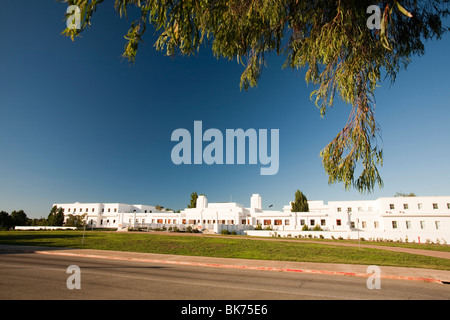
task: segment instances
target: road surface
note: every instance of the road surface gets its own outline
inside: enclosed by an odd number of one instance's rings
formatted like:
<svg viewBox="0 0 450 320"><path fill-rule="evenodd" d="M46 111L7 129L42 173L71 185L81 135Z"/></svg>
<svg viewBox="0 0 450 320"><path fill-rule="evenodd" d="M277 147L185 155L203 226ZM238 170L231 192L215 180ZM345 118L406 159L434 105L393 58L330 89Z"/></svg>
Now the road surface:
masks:
<svg viewBox="0 0 450 320"><path fill-rule="evenodd" d="M62 256L46 255L31 253L0 253L0 299L128 299L193 300L198 299L211 300L215 299L240 300L279 299L283 300L302 299L450 299L450 285L415 281L381 279L381 289L367 289L366 278L358 277L266 271L231 269L163 264ZM72 265L78 266L80 271L79 276L80 289L67 289L67 279L75 274L67 273L67 268Z"/></svg>

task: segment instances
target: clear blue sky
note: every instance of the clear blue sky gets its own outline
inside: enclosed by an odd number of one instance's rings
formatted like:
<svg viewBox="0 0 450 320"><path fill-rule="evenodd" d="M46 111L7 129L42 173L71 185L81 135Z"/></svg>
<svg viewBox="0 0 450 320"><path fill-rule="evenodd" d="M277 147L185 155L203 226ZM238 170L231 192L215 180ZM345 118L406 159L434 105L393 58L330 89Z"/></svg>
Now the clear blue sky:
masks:
<svg viewBox="0 0 450 320"><path fill-rule="evenodd" d="M414 58L407 71L402 71L392 87L386 82L376 93L376 118L382 130L382 144L384 148L384 166L380 169L385 186L369 194L360 194L355 190L345 191L342 184L329 185L318 153L345 125L350 107L338 101L323 119L309 97L313 88L305 84L302 71L281 68L284 59L274 56L270 58L257 88L241 92L238 85L243 68L234 61L215 59L209 47L203 47L196 57L167 57L154 49L151 29L144 38L145 44L140 46L136 64L131 65L121 58L129 23L117 16L111 3L102 3L91 24L75 42L59 34L65 27L64 15L67 4L51 1L6 1L2 2L0 14L0 116L1 124L0 147L0 211L25 210L29 217L48 216L52 203L75 202L115 202L156 205L179 209L185 208L193 191L206 194L210 202L235 201L249 207L251 193L261 193L264 209L270 204L279 209L293 199L296 189L301 189L310 200L344 200L371 199L393 195L398 191L415 193L423 196L450 195L450 124L449 37L428 44L425 55ZM175 143L169 139L176 128L185 128L193 132L193 120L202 120L204 129L217 128L224 133L226 129L280 129L280 169L275 176L260 176L260 165L173 165L170 155Z"/></svg>

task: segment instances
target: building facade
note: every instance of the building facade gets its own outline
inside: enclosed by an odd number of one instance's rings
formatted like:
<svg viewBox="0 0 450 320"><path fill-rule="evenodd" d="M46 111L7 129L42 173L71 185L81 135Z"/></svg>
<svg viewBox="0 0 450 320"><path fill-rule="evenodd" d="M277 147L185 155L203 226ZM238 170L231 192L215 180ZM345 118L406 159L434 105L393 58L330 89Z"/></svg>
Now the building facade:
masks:
<svg viewBox="0 0 450 320"><path fill-rule="evenodd" d="M450 242L450 196L430 197L389 197L372 200L348 201L308 201L310 212L291 212L291 204L284 206L282 211L263 210L262 201L260 194L253 194L250 199L250 207L245 207L241 204L233 202L209 203L205 195L199 195L195 208L187 208L178 213L171 211L158 210L155 206L122 204L118 203L85 203L53 204L63 208L66 219L69 214L84 215L88 226L99 228L123 228L175 226L181 229L188 226L219 234L223 229L251 235L290 236L306 235L310 233L319 231L324 238L338 237L349 238L385 239L420 242ZM255 228L262 229L267 231L256 231Z"/></svg>

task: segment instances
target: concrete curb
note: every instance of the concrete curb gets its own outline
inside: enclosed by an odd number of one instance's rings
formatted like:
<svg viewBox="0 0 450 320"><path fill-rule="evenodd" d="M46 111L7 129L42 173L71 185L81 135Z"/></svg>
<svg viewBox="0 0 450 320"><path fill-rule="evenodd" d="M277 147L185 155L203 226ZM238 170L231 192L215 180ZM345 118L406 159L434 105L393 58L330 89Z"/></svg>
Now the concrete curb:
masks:
<svg viewBox="0 0 450 320"><path fill-rule="evenodd" d="M294 263L294 262L250 260L227 258L219 258L219 260L224 260L231 263L213 263L207 261L216 258L189 256L184 256L123 252L102 250L82 249L83 252L67 252L65 248L60 250L53 248L50 250L45 250L21 249L0 247L0 252L23 253L30 253L50 255L117 260L153 263L170 264L191 266L210 267L233 269L239 269L269 271L278 272L289 272L319 274L342 276L346 276L363 277L368 278L373 274L357 271L364 270L369 266L361 265L327 264L323 263L319 264L314 264L317 268L300 268L294 264L308 264L306 263ZM404 275L395 274L395 272L388 273L390 269L398 272L407 271L411 268L391 267L382 267L380 278L387 279L417 281L442 284L450 282L450 272L439 270L422 269L425 271L436 271L435 273L445 273L444 277L431 278L426 276ZM354 269L354 271L347 271L329 270L337 265L341 268ZM293 265L292 267L274 266L269 266L272 264ZM145 255L158 256L158 258L153 258L145 257ZM320 268L320 266L327 266L328 268ZM95 252L101 251L101 255ZM204 261L194 261L199 259ZM421 269L414 269L416 271Z"/></svg>

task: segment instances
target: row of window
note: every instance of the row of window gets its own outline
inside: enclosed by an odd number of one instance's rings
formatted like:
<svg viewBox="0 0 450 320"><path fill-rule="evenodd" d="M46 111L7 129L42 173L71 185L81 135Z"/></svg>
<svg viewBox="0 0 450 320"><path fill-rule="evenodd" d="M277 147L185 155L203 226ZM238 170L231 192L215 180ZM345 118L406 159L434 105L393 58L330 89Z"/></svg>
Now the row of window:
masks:
<svg viewBox="0 0 450 320"><path fill-rule="evenodd" d="M435 209L439 209L439 207L438 203L432 203L432 208ZM421 210L423 209L423 203L418 203L417 206L418 209ZM409 209L409 204L405 203L403 205L403 209ZM390 204L390 210L394 210L395 208L395 204ZM447 209L450 209L450 203L447 203Z"/></svg>
<svg viewBox="0 0 450 320"><path fill-rule="evenodd" d="M435 209L439 209L439 204L437 203L432 203L432 208ZM423 203L417 203L417 208L420 210L424 209L423 208ZM403 205L403 209L405 210L409 209L409 205L408 203L404 203ZM390 211L391 210L395 210L395 204L389 204ZM357 209L359 213L360 212L364 211L363 207L358 207ZM342 212L343 207L337 207L337 212ZM347 207L347 211L345 212L352 212L352 207ZM373 211L373 207L368 207L367 210L369 211ZM450 209L450 203L447 203L447 209Z"/></svg>
<svg viewBox="0 0 450 320"><path fill-rule="evenodd" d="M151 223L157 223L161 224L166 223L170 224L172 223L176 224L178 220L174 219L151 219ZM234 220L218 220L218 223L223 224L234 224ZM434 226L437 231L441 229L441 221L434 221ZM266 219L262 221L265 226L272 225L272 219ZM273 225L282 225L282 219L273 219ZM393 220L392 223L392 229L398 229L399 225L398 221ZM201 223L201 220L194 220L196 219L187 221L190 224L196 224ZM411 221L405 221L406 229L411 229L412 227ZM421 230L425 229L426 224L425 221L419 221ZM210 223L215 224L217 220L203 220L203 224L207 223L210 224ZM362 230L367 228L367 222L362 220L361 225ZM138 223L146 223L145 218L140 219L136 219L135 222ZM316 225L315 219L310 219L309 223L311 227ZM336 226L342 226L342 219L336 219ZM325 227L326 223L326 219L320 219L320 225ZM375 230L379 228L379 224L378 220L373 222ZM306 224L305 220L301 218L300 223L302 226ZM110 225L110 220L105 218L105 225ZM290 220L285 218L285 225L290 225ZM241 224L251 223L243 219ZM100 225L104 225L104 219L100 220ZM355 226L355 222L351 222L351 227L354 228ZM183 219L181 223L186 224L186 219ZM117 220L113 219L111 223L115 224ZM132 218L127 222L132 223ZM92 224L94 220L90 220L90 224ZM258 225L261 222L258 220Z"/></svg>
<svg viewBox="0 0 450 320"><path fill-rule="evenodd" d="M440 221L435 221L434 224L436 230L441 230L441 225ZM273 221L273 225L282 225L282 219L278 219ZM361 229L367 229L367 221L361 221ZM398 229L398 221L392 221L392 229ZM411 229L412 227L411 221L405 221L406 229ZM309 222L310 226L316 226L316 219L310 219ZM380 228L379 227L379 221L374 221L372 226L376 229ZM263 221L265 225L272 225L271 219L267 219ZM424 230L426 225L425 221L420 221L420 228ZM326 226L326 219L320 219L320 226ZM336 219L336 226L342 226L342 219ZM303 227L306 223L305 219L301 219L299 224ZM289 225L291 220L285 219L285 225ZM355 223L353 220L351 223L351 228L355 228Z"/></svg>
<svg viewBox="0 0 450 320"><path fill-rule="evenodd" d="M89 211L89 210L87 207L83 212L83 208L79 208L78 211L79 212L81 213L82 212L88 213ZM77 208L74 208L73 211L75 213L77 212ZM95 212L95 208L93 208L92 207L91 212ZM67 211L70 212L71 212L71 208L68 208ZM111 212L111 208L106 209L109 210L106 212ZM117 208L114 208L114 212L117 212ZM105 210L103 207L102 212L105 212ZM63 208L63 212L65 212L65 208Z"/></svg>
<svg viewBox="0 0 450 320"><path fill-rule="evenodd" d="M434 221L434 226L436 230L440 230L441 229L441 225L440 221ZM396 221L392 221L392 228L394 229L398 229L398 222ZM405 221L406 227L406 229L411 229L411 221ZM426 224L425 221L420 221L420 227L421 229L425 229Z"/></svg>
<svg viewBox="0 0 450 320"><path fill-rule="evenodd" d="M362 207L358 207L357 209L359 213L360 212L364 211ZM345 212L352 212L352 207L347 207L347 211ZM337 207L337 212L342 212L342 208L341 207ZM373 211L373 207L368 207L367 211Z"/></svg>
<svg viewBox="0 0 450 320"><path fill-rule="evenodd" d="M89 209L87 208L83 211L83 208L79 208L78 212L82 213L82 212L88 213L89 211ZM152 210L144 210L144 213L152 213ZM77 208L74 208L73 211L75 213L77 212ZM109 208L108 207L107 212L111 212L111 208ZM113 212L117 213L117 207L116 209L115 207ZM106 212L105 211L105 208L102 208L102 213ZM95 212L95 208L92 208L91 212ZM71 208L68 208L68 212L71 212ZM65 208L63 208L63 212L65 212ZM134 213L136 213L136 210L133 210Z"/></svg>
<svg viewBox="0 0 450 320"><path fill-rule="evenodd" d="M188 223L189 224L199 224L203 222L203 224L215 224L216 220L195 220L197 219L190 220L182 219L182 223L184 224ZM147 223L169 224L177 224L178 219L152 219L150 220L152 221ZM234 220L217 220L220 225L221 224L234 224ZM140 223L145 224L147 219L143 218L138 218L134 220L136 223ZM104 221L108 226L110 223L110 219L104 219L100 220L100 225L103 225ZM242 219L242 224L246 224L246 219ZM129 218L128 222L132 224L132 218ZM116 222L115 218L112 222L114 225ZM91 219L91 225L92 223L93 219L92 221Z"/></svg>

